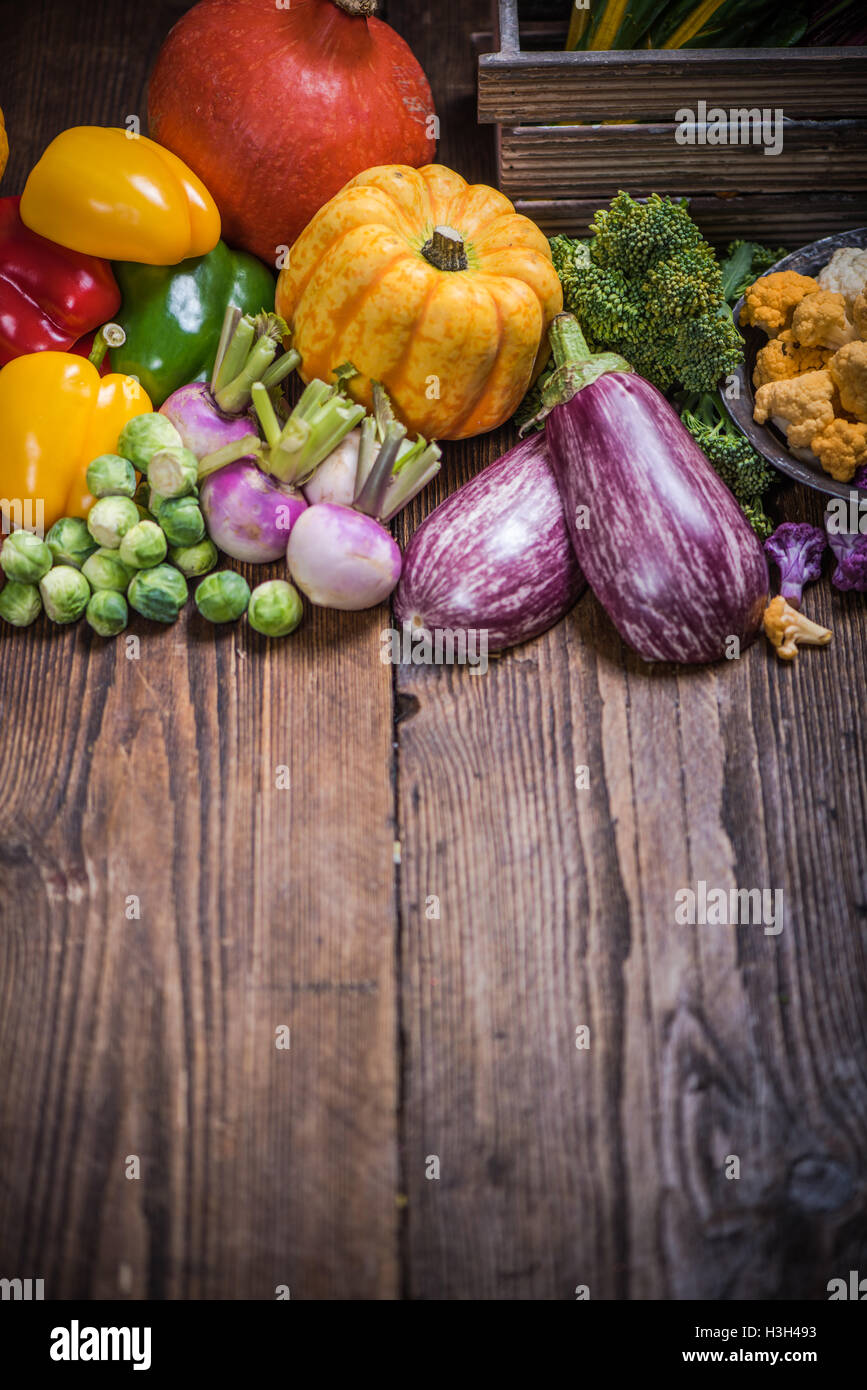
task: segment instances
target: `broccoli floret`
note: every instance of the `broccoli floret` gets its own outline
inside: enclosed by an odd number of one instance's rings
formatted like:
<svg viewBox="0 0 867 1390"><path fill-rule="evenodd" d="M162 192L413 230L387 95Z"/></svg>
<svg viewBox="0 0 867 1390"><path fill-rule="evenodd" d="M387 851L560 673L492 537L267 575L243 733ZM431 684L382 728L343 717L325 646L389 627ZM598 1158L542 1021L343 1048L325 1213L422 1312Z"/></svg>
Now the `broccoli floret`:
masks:
<svg viewBox="0 0 867 1390"><path fill-rule="evenodd" d="M741 432L724 409L718 395L707 392L697 399L688 399L680 417L715 469L742 505L754 503L767 491L775 478L774 472Z"/></svg>
<svg viewBox="0 0 867 1390"><path fill-rule="evenodd" d="M589 243L558 236L551 241L553 263L562 281L565 305L578 316L592 350L606 348L624 356L638 373L665 391L678 382L692 392L708 391L743 360L743 344L726 305L720 269L712 250L681 203L655 195L641 204L621 191L608 208L597 211L593 223L594 236Z"/></svg>
<svg viewBox="0 0 867 1390"><path fill-rule="evenodd" d="M826 535L822 529L807 523L783 522L765 542L765 553L778 567L780 574L780 592L784 599L795 608L800 608L805 584L820 579L823 554L827 545Z"/></svg>
<svg viewBox="0 0 867 1390"><path fill-rule="evenodd" d="M742 509L751 527L761 541L765 542L774 530L774 521L764 512L761 502L756 502L742 505Z"/></svg>
<svg viewBox="0 0 867 1390"><path fill-rule="evenodd" d="M725 259L721 265L723 292L726 300L732 307L749 286L761 275L768 270L787 254L786 249L772 249L754 242L738 240L728 246Z"/></svg>

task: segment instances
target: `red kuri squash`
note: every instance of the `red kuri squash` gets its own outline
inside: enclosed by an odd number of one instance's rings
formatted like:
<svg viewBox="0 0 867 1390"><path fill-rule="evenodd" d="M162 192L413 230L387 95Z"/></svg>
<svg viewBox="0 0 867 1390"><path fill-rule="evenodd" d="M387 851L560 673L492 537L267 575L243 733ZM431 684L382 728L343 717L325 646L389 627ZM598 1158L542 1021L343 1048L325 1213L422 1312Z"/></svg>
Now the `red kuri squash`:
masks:
<svg viewBox="0 0 867 1390"><path fill-rule="evenodd" d="M433 160L436 144L435 112L428 81L405 41L387 24L371 16L377 0L238 0L202 0L176 23L162 47L149 87L149 123L152 137L182 158L201 178L220 207L224 238L274 264L280 245L290 245L314 215L350 178L372 165L399 163L421 166Z"/></svg>

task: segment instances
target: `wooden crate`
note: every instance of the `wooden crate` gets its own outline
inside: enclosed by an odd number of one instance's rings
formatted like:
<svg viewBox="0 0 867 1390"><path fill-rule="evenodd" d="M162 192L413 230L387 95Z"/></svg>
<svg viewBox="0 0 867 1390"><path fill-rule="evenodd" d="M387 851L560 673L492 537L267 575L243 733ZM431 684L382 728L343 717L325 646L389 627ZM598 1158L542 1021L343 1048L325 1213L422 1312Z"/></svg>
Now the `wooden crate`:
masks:
<svg viewBox="0 0 867 1390"><path fill-rule="evenodd" d="M791 246L867 223L867 47L565 53L564 4L550 3L551 20L520 23L518 0L494 0L493 50L479 55L478 108L480 122L495 123L500 188L547 231L585 232L593 211L623 188L638 197L653 192L692 196L692 213L712 242L741 235ZM678 144L676 114L687 108L697 113L701 100L710 108L783 110L783 149L775 156L754 145Z"/></svg>

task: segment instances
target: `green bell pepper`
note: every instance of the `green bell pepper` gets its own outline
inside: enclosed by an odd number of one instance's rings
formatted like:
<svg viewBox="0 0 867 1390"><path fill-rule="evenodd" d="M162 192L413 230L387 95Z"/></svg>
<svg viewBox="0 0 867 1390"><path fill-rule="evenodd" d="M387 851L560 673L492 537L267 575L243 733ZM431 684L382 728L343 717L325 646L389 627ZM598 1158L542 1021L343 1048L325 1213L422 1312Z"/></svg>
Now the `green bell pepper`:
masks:
<svg viewBox="0 0 867 1390"><path fill-rule="evenodd" d="M222 240L209 254L166 267L124 262L112 266L122 295L122 309L115 318L127 334L124 346L111 349L111 371L136 376L156 409L178 388L191 382L208 380L213 367L227 305L234 304L244 313L253 314L274 309L275 277L259 260L244 252L231 250Z"/></svg>

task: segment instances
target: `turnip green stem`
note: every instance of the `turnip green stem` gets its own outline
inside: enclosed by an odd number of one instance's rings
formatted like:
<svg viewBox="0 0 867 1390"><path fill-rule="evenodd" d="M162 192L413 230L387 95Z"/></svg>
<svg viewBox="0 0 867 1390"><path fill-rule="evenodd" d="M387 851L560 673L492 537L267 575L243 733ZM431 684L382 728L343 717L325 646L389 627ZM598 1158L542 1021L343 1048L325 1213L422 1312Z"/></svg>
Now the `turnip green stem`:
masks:
<svg viewBox="0 0 867 1390"><path fill-rule="evenodd" d="M406 428L393 420L386 426L385 435L378 455L361 489L357 494L353 506L359 511L374 517L379 516L397 459L400 447L406 435Z"/></svg>
<svg viewBox="0 0 867 1390"><path fill-rule="evenodd" d="M361 425L361 437L359 445L355 485L356 493L360 492L368 477L376 456L377 442L376 438L377 428L375 418L366 415Z"/></svg>
<svg viewBox="0 0 867 1390"><path fill-rule="evenodd" d="M228 305L225 313L216 355L210 381L210 388L213 395L216 390L226 352L235 330L241 318L241 309L234 305Z"/></svg>
<svg viewBox="0 0 867 1390"><path fill-rule="evenodd" d="M259 381L254 383L251 389L252 403L266 439L269 446L274 447L278 444L281 436L281 427L264 381Z"/></svg>
<svg viewBox="0 0 867 1390"><path fill-rule="evenodd" d="M262 445L258 436L251 434L230 443L200 459L198 467L198 477L199 481L240 458L252 456L259 462L262 456Z"/></svg>
<svg viewBox="0 0 867 1390"><path fill-rule="evenodd" d="M216 392L215 400L219 408L229 414L241 412L249 406L251 395L250 389L254 381L258 381L273 361L276 354L276 345L269 336L261 336L252 348L241 370L235 378Z"/></svg>
<svg viewBox="0 0 867 1390"><path fill-rule="evenodd" d="M220 367L214 378L212 388L215 397L236 378L243 368L255 340L255 328L252 320L245 316L239 319L224 352Z"/></svg>
<svg viewBox="0 0 867 1390"><path fill-rule="evenodd" d="M300 484L306 481L318 466L365 415L364 407L352 403L321 381L313 381L307 388L290 416L278 442L270 451L269 468L272 474L284 483Z"/></svg>
<svg viewBox="0 0 867 1390"><path fill-rule="evenodd" d="M384 439L386 429L389 423L394 422L396 417L389 397L381 382L373 380L372 388L374 415L380 440Z"/></svg>
<svg viewBox="0 0 867 1390"><path fill-rule="evenodd" d="M270 365L260 378L262 384L269 390L280 384L301 362L300 354L294 348L285 352Z"/></svg>
<svg viewBox="0 0 867 1390"><path fill-rule="evenodd" d="M411 476L401 473L393 481L387 492L380 520L387 523L412 500L433 478L440 471L440 452L436 445L431 444L419 458Z"/></svg>

